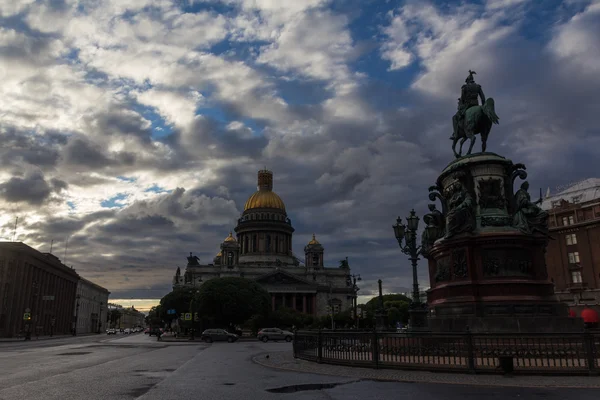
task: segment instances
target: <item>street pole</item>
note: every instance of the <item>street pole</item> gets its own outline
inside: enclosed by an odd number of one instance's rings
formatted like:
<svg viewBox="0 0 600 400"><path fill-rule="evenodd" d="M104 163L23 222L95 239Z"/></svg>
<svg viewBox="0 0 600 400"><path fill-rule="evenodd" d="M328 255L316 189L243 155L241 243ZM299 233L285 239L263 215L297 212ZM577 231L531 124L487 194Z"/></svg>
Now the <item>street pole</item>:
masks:
<svg viewBox="0 0 600 400"><path fill-rule="evenodd" d="M75 322L73 330L73 336L75 336L77 335L78 317L78 312L80 304L79 301L81 297L82 296L78 295L76 297L76 307Z"/></svg>
<svg viewBox="0 0 600 400"><path fill-rule="evenodd" d="M411 210L409 217L406 218L408 225L404 225L400 217L397 218L397 222L393 227L395 235L402 252L408 256L412 267L413 281L412 300L409 307L410 323L411 330L425 330L427 326L427 306L421 302L419 290L417 270L418 257L422 252L421 246L417 246L416 239L419 219L416 215L415 211Z"/></svg>

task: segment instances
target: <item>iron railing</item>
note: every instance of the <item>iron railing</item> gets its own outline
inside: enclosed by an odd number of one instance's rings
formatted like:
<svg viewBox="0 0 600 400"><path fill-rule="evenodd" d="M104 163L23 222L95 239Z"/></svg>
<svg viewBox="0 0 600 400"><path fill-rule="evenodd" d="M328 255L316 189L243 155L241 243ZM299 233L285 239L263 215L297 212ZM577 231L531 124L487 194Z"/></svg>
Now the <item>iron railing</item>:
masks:
<svg viewBox="0 0 600 400"><path fill-rule="evenodd" d="M318 330L320 331L297 331L294 337L293 350L296 358L323 363L377 368L414 369L433 371L446 371L476 373L572 374L589 374L596 375L600 370L599 365L600 333L587 331L579 333L517 334L436 333L405 333L341 331Z"/></svg>

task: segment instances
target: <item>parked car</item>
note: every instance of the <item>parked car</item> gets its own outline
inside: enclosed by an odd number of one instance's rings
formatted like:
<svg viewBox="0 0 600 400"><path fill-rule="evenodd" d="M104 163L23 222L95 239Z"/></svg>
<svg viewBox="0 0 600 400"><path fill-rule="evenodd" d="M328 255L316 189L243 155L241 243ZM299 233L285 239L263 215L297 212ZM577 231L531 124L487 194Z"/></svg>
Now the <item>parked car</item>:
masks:
<svg viewBox="0 0 600 400"><path fill-rule="evenodd" d="M150 332L150 328L147 328L144 330L144 334L149 334Z"/></svg>
<svg viewBox="0 0 600 400"><path fill-rule="evenodd" d="M107 335L114 334L116 334L117 330L116 332L116 329L112 328L108 329L107 330Z"/></svg>
<svg viewBox="0 0 600 400"><path fill-rule="evenodd" d="M292 332L283 330L278 328L262 328L258 333L257 338L262 341L266 343L270 340L276 341L280 340L284 340L288 342L292 341L294 335Z"/></svg>
<svg viewBox="0 0 600 400"><path fill-rule="evenodd" d="M162 332L163 330L159 328L151 328L149 332L149 336L157 336L158 334L162 334Z"/></svg>
<svg viewBox="0 0 600 400"><path fill-rule="evenodd" d="M238 340L238 336L234 334L228 332L223 329L208 329L203 331L201 336L201 340L206 341L204 342L210 343L214 341L227 341L231 343Z"/></svg>

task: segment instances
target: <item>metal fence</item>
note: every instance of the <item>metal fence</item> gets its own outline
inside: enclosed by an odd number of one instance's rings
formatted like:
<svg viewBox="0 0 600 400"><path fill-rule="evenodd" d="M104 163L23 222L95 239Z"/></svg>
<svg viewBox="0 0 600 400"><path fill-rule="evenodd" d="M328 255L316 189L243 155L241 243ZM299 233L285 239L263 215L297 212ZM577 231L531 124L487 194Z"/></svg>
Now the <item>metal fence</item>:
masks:
<svg viewBox="0 0 600 400"><path fill-rule="evenodd" d="M340 331L298 331L294 338L294 357L315 362L363 367L482 373L564 374L596 374L600 371L599 367L600 333L587 331L580 333L534 334L477 334L468 332L452 334L424 333L404 333Z"/></svg>

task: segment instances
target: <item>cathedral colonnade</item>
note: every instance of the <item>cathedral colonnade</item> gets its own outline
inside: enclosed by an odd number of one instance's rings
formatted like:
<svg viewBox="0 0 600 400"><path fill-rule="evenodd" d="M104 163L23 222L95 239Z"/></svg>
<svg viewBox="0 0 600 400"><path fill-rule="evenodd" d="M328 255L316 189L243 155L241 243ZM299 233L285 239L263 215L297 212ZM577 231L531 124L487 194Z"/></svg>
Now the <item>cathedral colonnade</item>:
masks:
<svg viewBox="0 0 600 400"><path fill-rule="evenodd" d="M280 293L274 292L269 294L271 295L272 312L280 308L290 308L306 314L316 315L317 304L316 301L316 293Z"/></svg>

